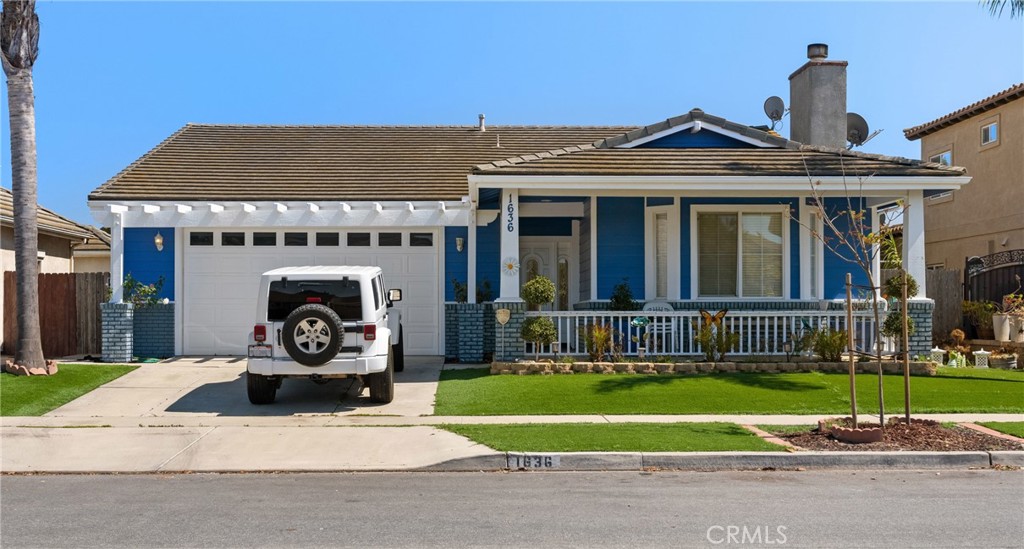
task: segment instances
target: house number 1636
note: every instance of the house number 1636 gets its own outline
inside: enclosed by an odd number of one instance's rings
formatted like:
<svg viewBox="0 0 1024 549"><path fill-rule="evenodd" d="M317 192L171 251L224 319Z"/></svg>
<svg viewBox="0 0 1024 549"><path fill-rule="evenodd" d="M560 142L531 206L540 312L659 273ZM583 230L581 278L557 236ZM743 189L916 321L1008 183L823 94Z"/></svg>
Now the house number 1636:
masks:
<svg viewBox="0 0 1024 549"><path fill-rule="evenodd" d="M515 228L514 224L515 220L515 206L512 201L512 194L509 197L509 202L506 209L507 211L507 228L506 226L508 232L514 232Z"/></svg>

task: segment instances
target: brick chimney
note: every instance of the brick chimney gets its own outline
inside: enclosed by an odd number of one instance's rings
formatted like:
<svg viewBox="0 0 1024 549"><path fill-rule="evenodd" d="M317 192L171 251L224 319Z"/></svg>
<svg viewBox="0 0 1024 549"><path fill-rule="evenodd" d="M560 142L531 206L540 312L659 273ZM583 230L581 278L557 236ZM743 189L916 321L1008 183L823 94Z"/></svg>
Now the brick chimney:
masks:
<svg viewBox="0 0 1024 549"><path fill-rule="evenodd" d="M808 61L790 76L790 139L805 144L816 145L837 148L845 148L847 135L846 120L846 73L847 61L828 61L828 46L824 44L810 44L807 48Z"/></svg>

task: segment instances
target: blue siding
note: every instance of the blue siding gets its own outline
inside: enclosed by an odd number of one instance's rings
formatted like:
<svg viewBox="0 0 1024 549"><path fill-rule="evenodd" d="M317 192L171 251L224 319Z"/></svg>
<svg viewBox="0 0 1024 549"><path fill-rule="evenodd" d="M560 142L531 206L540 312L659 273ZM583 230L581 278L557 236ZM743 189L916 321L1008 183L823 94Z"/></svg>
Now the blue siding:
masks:
<svg viewBox="0 0 1024 549"><path fill-rule="evenodd" d="M695 134L688 129L685 129L639 146L638 148L755 148L755 146L709 130L702 130Z"/></svg>
<svg viewBox="0 0 1024 549"><path fill-rule="evenodd" d="M691 249L690 212L691 205L747 205L788 204L792 213L797 211L799 201L795 198L682 198L680 216L680 257L681 261L680 272L680 298L689 299L696 297L691 295L691 284L690 267L692 256L696 251ZM790 299L799 299L800 293L800 255L799 236L800 226L797 220L792 219L789 226L790 246Z"/></svg>
<svg viewBox="0 0 1024 549"><path fill-rule="evenodd" d="M824 295L825 299L845 299L845 273L851 273L853 285L868 286L868 278L859 265L847 261L831 251L825 246L823 257ZM836 228L841 234L848 230L850 225L848 215L837 216L838 212L848 210L849 204L846 198L827 198L823 200L829 217L835 219ZM825 228L826 241L836 235ZM856 199L851 199L854 208L863 207ZM854 287L853 294L855 299L858 295L858 289ZM867 292L865 287L861 292Z"/></svg>
<svg viewBox="0 0 1024 549"><path fill-rule="evenodd" d="M500 217L488 225L477 228L477 263L476 268L478 289L485 280L489 281L493 294L492 298L497 298L500 290L500 235L499 231Z"/></svg>
<svg viewBox="0 0 1024 549"><path fill-rule="evenodd" d="M481 188L479 191L479 200L478 209L485 210L489 210L498 209L499 205L498 204L501 193L500 189Z"/></svg>
<svg viewBox="0 0 1024 549"><path fill-rule="evenodd" d="M555 203L581 203L586 199L583 197L557 196L519 196L519 203L542 203L546 202Z"/></svg>
<svg viewBox="0 0 1024 549"><path fill-rule="evenodd" d="M650 197L646 199L646 204L648 207L663 206L669 206L673 204L674 198L670 197Z"/></svg>
<svg viewBox="0 0 1024 549"><path fill-rule="evenodd" d="M573 218L565 217L521 217L520 234L521 237L532 236L571 236L572 232L572 224Z"/></svg>
<svg viewBox="0 0 1024 549"><path fill-rule="evenodd" d="M163 275L164 283L161 291L157 297L174 300L174 286L175 282L174 271L175 241L173 228L125 228L124 233L124 275L131 274L133 278L142 283L149 284L155 283ZM164 246L163 251L158 251L154 244L154 237L158 231L163 236Z"/></svg>
<svg viewBox="0 0 1024 549"><path fill-rule="evenodd" d="M623 278L627 278L634 297L642 299L645 294L644 211L645 198L625 198L599 197L597 207L597 285L598 299L609 299L615 285L620 283Z"/></svg>
<svg viewBox="0 0 1024 549"><path fill-rule="evenodd" d="M467 227L450 226L445 228L444 234L445 268L445 301L454 301L454 287L451 280L456 279L462 284L467 284L468 250L465 246L468 246L467 237L468 231ZM459 236L464 239L464 250L459 252L456 246L456 240Z"/></svg>

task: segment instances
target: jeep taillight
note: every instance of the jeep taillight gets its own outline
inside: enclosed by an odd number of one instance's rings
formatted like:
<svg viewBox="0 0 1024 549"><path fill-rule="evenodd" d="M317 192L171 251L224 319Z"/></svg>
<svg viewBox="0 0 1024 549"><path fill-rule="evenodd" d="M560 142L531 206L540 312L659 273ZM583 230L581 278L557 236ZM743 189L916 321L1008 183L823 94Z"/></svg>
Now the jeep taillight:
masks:
<svg viewBox="0 0 1024 549"><path fill-rule="evenodd" d="M374 324L366 324L363 328L364 339L369 341L376 339L376 328L378 327Z"/></svg>
<svg viewBox="0 0 1024 549"><path fill-rule="evenodd" d="M258 324L254 326L254 340L258 342L262 342L266 341L266 326L264 325Z"/></svg>

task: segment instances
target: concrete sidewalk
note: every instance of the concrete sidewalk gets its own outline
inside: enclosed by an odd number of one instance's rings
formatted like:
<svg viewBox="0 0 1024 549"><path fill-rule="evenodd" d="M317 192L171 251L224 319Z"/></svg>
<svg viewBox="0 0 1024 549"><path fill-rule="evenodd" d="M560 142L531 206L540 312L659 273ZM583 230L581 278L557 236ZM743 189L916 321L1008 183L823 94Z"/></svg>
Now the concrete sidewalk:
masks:
<svg viewBox="0 0 1024 549"><path fill-rule="evenodd" d="M244 377L245 359L203 358L178 358L156 364L148 364L41 417L0 417L0 470L8 472L329 471L392 470L491 470L523 467L522 455L499 453L435 426L446 424L684 422L809 425L827 415L731 415L431 416L440 371L445 367L440 357L407 357L406 371L396 374L395 402L384 405L372 403L356 381L338 380L319 385L304 380L285 380L274 405L257 407L247 401ZM1001 456L982 452L945 454L902 452L894 454L858 452L853 456L811 452L735 453L677 454L547 454L559 468L639 470L648 467L722 469L772 467L834 467L863 468L870 465L930 468L986 466L991 463L1024 465L1024 451ZM949 421L1024 421L1024 414L920 414L915 417Z"/></svg>

